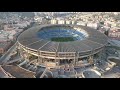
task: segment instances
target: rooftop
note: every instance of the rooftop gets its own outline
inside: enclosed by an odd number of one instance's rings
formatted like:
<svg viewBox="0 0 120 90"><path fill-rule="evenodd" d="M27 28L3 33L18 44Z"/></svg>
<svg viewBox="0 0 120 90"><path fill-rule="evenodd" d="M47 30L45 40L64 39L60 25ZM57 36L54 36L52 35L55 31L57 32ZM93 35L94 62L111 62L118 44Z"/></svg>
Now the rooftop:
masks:
<svg viewBox="0 0 120 90"><path fill-rule="evenodd" d="M4 69L0 66L0 78L8 78L10 77L6 74Z"/></svg>
<svg viewBox="0 0 120 90"><path fill-rule="evenodd" d="M39 26L30 28L30 29L25 31L20 35L18 39L19 43L32 49L36 50L40 49L39 50L45 51L56 52L57 49L57 52L80 52L88 50L91 51L92 48L93 50L97 48L103 47L106 43L107 45L107 37L103 34L94 29L88 27L82 26L77 26L79 27L86 31L87 32L89 36L83 40L78 40L70 42L56 42L48 40L43 39L38 37L37 34L38 31L41 30L42 27L51 26L53 25L46 25L42 26ZM73 27L76 25L67 25L69 26L73 26ZM63 26L65 26L64 24Z"/></svg>
<svg viewBox="0 0 120 90"><path fill-rule="evenodd" d="M6 66L2 66L2 67L5 71L10 73L12 75L17 78L36 78L34 77L35 73L32 72L18 66L8 65L4 65Z"/></svg>

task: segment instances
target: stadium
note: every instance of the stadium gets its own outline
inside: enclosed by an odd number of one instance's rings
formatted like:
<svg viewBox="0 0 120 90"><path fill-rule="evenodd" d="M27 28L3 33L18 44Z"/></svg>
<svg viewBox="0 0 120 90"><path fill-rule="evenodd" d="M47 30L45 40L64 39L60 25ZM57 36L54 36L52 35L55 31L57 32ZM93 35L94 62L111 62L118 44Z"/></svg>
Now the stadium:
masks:
<svg viewBox="0 0 120 90"><path fill-rule="evenodd" d="M80 61L84 60L88 61L92 58L93 60L96 56L100 57L103 53L108 42L108 38L103 34L94 29L85 26L75 25L60 25L56 24L58 25L42 25L33 27L25 31L19 36L17 41L21 56L25 58L25 60L32 61L35 61L40 64L44 64L46 62L53 62L57 65L60 65L66 63L71 63L75 65ZM31 58L32 56L32 60ZM33 59L34 57L34 60Z"/></svg>

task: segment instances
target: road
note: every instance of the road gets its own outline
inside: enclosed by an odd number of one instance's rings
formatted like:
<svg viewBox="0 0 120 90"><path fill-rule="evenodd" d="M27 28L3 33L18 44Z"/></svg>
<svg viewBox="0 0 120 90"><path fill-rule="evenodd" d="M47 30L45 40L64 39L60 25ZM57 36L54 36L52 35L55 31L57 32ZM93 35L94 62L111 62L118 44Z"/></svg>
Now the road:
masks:
<svg viewBox="0 0 120 90"><path fill-rule="evenodd" d="M115 46L120 47L120 41L116 40L110 40L110 38L108 42L112 45Z"/></svg>
<svg viewBox="0 0 120 90"><path fill-rule="evenodd" d="M4 63L4 65L10 64L21 60L23 58L17 58L19 59L15 59L11 61Z"/></svg>
<svg viewBox="0 0 120 90"><path fill-rule="evenodd" d="M115 56L108 56L107 60L108 58L108 60L111 59L115 59L120 60L120 58Z"/></svg>
<svg viewBox="0 0 120 90"><path fill-rule="evenodd" d="M10 58L11 53L16 49L17 43L17 42L4 54L0 59L0 64L2 64L8 61Z"/></svg>

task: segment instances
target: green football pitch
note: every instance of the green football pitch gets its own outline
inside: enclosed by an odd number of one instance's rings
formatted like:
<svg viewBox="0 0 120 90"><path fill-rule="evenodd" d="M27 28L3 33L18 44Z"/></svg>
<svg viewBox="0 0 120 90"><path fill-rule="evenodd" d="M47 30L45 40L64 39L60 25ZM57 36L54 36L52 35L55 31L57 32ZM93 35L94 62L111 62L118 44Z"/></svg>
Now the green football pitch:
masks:
<svg viewBox="0 0 120 90"><path fill-rule="evenodd" d="M54 37L50 39L52 40L50 41L62 42L74 41L74 38L72 37Z"/></svg>

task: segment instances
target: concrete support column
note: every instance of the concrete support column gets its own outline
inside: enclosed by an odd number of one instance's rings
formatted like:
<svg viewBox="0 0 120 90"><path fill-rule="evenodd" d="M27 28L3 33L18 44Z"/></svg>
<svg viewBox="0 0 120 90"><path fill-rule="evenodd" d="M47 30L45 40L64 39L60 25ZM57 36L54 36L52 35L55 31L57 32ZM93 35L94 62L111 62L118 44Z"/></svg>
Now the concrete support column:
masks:
<svg viewBox="0 0 120 90"><path fill-rule="evenodd" d="M55 64L57 62L56 58L57 54L57 51L55 54Z"/></svg>
<svg viewBox="0 0 120 90"><path fill-rule="evenodd" d="M58 67L60 64L60 59L61 58L57 59L58 63ZM57 53L57 54L59 58L59 53Z"/></svg>
<svg viewBox="0 0 120 90"><path fill-rule="evenodd" d="M41 58L41 62L44 63L43 58Z"/></svg>
<svg viewBox="0 0 120 90"><path fill-rule="evenodd" d="M41 56L41 52L39 52L39 62L42 63L43 63L43 60Z"/></svg>
<svg viewBox="0 0 120 90"><path fill-rule="evenodd" d="M89 56L89 59L88 60L91 65L93 62L93 55Z"/></svg>
<svg viewBox="0 0 120 90"><path fill-rule="evenodd" d="M39 63L40 59L40 53L38 49L37 53L38 51L38 56L37 63Z"/></svg>
<svg viewBox="0 0 120 90"><path fill-rule="evenodd" d="M74 53L74 65L76 65L76 55Z"/></svg>
<svg viewBox="0 0 120 90"><path fill-rule="evenodd" d="M23 57L22 54L22 48L20 46L19 49L20 47L19 52L21 57Z"/></svg>
<svg viewBox="0 0 120 90"><path fill-rule="evenodd" d="M60 63L59 59L56 59L56 64L58 67Z"/></svg>
<svg viewBox="0 0 120 90"><path fill-rule="evenodd" d="M18 45L19 49L18 50L20 51L18 51L21 57L22 57L22 53L21 55L22 51L22 49L20 45L18 43L19 47Z"/></svg>
<svg viewBox="0 0 120 90"><path fill-rule="evenodd" d="M27 50L27 58L29 61L29 50Z"/></svg>
<svg viewBox="0 0 120 90"><path fill-rule="evenodd" d="M78 63L79 53L75 53L77 54L76 57L76 65Z"/></svg>

